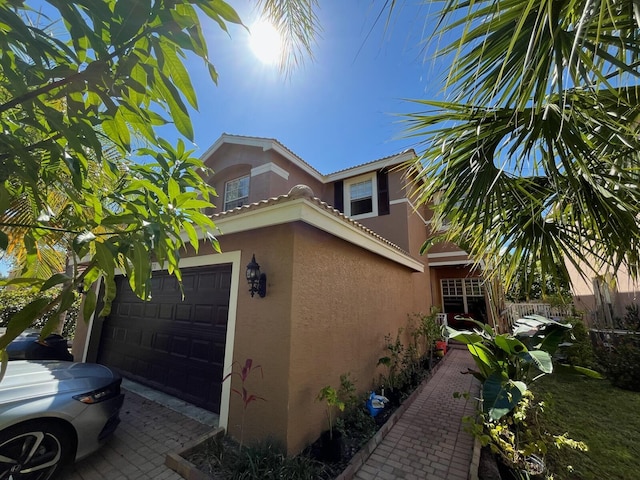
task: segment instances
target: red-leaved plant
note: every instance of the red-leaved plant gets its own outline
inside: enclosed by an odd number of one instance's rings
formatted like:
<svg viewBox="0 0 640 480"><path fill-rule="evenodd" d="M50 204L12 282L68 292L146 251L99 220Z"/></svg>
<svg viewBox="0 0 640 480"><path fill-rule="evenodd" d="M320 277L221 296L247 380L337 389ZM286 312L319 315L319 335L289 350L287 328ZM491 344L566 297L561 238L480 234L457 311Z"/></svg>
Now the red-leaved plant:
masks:
<svg viewBox="0 0 640 480"><path fill-rule="evenodd" d="M241 449L243 446L244 424L246 411L250 403L260 400L266 401L266 399L257 395L248 393L245 386L245 382L253 370L259 370L262 378L263 378L263 371L260 365L253 366L253 359L247 358L244 365L240 371L234 371L233 368L241 365L237 362L233 362L232 366L232 371L223 378L223 382L233 376L239 376L241 383L241 391L232 387L231 391L241 397L243 404L243 408L241 420L240 445Z"/></svg>

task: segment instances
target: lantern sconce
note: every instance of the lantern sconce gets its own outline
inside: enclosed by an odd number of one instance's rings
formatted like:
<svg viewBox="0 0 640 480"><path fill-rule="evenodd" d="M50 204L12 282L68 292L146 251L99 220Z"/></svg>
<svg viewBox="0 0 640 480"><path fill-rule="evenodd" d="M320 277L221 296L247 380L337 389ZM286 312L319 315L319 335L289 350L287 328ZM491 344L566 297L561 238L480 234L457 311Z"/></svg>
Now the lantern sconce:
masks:
<svg viewBox="0 0 640 480"><path fill-rule="evenodd" d="M246 273L246 278L250 287L249 291L252 297L257 293L261 298L264 298L266 294L266 274L260 272L260 267L255 258L255 254L253 254L252 259L247 266Z"/></svg>

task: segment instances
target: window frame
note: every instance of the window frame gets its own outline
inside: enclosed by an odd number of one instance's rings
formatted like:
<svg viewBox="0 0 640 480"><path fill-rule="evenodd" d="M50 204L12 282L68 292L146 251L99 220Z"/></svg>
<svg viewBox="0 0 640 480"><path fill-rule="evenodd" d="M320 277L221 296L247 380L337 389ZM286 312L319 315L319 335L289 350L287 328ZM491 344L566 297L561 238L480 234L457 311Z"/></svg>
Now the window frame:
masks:
<svg viewBox="0 0 640 480"><path fill-rule="evenodd" d="M366 174L344 180L343 184L344 204L344 214L349 217L355 220L376 217L378 216L378 199L377 176L377 172L375 171ZM371 212L367 212L356 215L351 215L351 186L360 183L367 182L368 180L371 184L371 191L372 195L371 198L372 208Z"/></svg>
<svg viewBox="0 0 640 480"><path fill-rule="evenodd" d="M462 298L463 302L464 313L469 314L469 304L468 299L483 298L486 302L486 293L484 285L484 280L480 277L470 277L468 278L440 278L440 288L443 307L444 310L445 297L450 298ZM479 294L474 294L476 289ZM449 294L453 290L455 294ZM445 295L445 288L447 291L447 295Z"/></svg>
<svg viewBox="0 0 640 480"><path fill-rule="evenodd" d="M249 203L250 185L250 175L246 175L229 180L225 182L224 190L223 205L223 211L225 211L245 205ZM228 189L229 185L235 182L240 182L246 179L247 181L247 192L246 196L237 197L231 200L227 199ZM228 204L235 201L246 199L247 200L238 205L234 205L233 207L229 207Z"/></svg>

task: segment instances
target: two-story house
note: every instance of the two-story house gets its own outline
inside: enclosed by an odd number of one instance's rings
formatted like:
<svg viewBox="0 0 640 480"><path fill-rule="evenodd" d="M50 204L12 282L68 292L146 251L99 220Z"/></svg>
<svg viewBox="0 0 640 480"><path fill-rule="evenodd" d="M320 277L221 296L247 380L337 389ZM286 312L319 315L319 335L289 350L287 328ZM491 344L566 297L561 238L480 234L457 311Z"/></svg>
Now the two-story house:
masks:
<svg viewBox="0 0 640 480"><path fill-rule="evenodd" d="M324 385L338 386L340 374L350 372L361 392L375 388L379 375L377 360L384 354L384 336L406 326L409 314L429 311L434 304L450 314L483 311L484 289L464 252L452 245L442 245L422 257L418 250L431 233L429 208L412 203L413 180L407 162L415 158L413 150L324 175L276 140L223 134L202 156L215 173L207 180L218 192L214 217L222 253L218 254L204 241L198 253L186 252L181 261L185 296L183 300L174 279L159 269L154 275L151 302L137 300L121 280L111 316L91 319L85 342L80 328L74 344L76 358L104 363L116 367L127 376L220 414L220 425L237 435L243 404L231 393L231 381L221 381L235 362L243 364L248 357L261 366L265 378L252 377L246 389L268 400L252 404L246 411L245 438L278 437L292 453L300 451L326 429L322 406L314 400ZM254 257L266 279L266 292L249 292L246 269Z"/></svg>

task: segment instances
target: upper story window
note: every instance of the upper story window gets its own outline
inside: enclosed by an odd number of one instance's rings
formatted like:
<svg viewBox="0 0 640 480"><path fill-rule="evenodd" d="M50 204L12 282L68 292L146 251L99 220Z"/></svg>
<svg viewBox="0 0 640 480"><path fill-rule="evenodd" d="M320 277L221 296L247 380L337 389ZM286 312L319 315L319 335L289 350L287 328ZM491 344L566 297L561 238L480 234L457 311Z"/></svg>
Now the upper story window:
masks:
<svg viewBox="0 0 640 480"><path fill-rule="evenodd" d="M345 207L345 214L353 218L364 218L378 216L377 201L377 192L375 171L374 173L344 181Z"/></svg>
<svg viewBox="0 0 640 480"><path fill-rule="evenodd" d="M224 211L229 210L247 204L249 196L249 186L250 176L245 176L243 177L226 182L225 186L224 201Z"/></svg>
<svg viewBox="0 0 640 480"><path fill-rule="evenodd" d="M380 215L386 215L390 213L388 178L387 170L378 170L352 178L343 180L339 180L334 183L334 207L344 213L345 215L355 219L361 219L373 217Z"/></svg>
<svg viewBox="0 0 640 480"><path fill-rule="evenodd" d="M373 182L371 178L366 180L348 185L349 190L348 194L350 200L349 204L350 210L350 216L356 216L371 213L374 211L373 198Z"/></svg>

